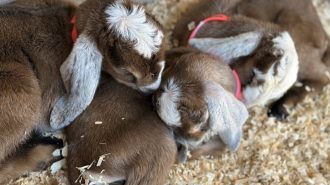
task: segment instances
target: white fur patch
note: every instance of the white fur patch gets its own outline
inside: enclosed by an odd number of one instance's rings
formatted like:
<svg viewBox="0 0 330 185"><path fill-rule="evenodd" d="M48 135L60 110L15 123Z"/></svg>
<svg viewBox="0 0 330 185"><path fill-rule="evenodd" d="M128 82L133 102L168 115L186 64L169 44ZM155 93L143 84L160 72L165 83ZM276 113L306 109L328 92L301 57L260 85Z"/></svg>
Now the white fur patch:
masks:
<svg viewBox="0 0 330 185"><path fill-rule="evenodd" d="M162 61L157 64L160 65L161 69L155 82L149 85L140 87L138 88L143 92L149 92L154 91L158 89L161 83L162 78L162 74L165 66L165 61Z"/></svg>
<svg viewBox="0 0 330 185"><path fill-rule="evenodd" d="M145 57L145 58L150 59L154 53L158 52L164 36L163 32L157 28L157 26L153 23L149 21L146 15L145 10L143 7L135 4L132 6L132 10L129 10L124 6L122 1L118 1L107 8L105 12L107 15L107 22L109 25L110 29L112 29L124 39L135 43L134 48L137 52Z"/></svg>
<svg viewBox="0 0 330 185"><path fill-rule="evenodd" d="M89 37L82 33L78 38L74 46L72 51L66 61L62 65L60 69L61 75L68 94L60 98L56 103L52 111L51 116L50 123L53 129L59 129L64 127L68 125L78 116L86 109L93 99L97 88L101 72L102 63L103 57L93 41Z"/></svg>
<svg viewBox="0 0 330 185"><path fill-rule="evenodd" d="M63 156L62 155L62 150L60 149L56 149L52 154L52 156L57 157Z"/></svg>
<svg viewBox="0 0 330 185"><path fill-rule="evenodd" d="M89 171L82 172L82 177L85 181L89 182L89 185L103 185L113 183L119 181L125 180L125 178L123 177L112 177L102 173L106 173L105 169L104 172L98 173L93 172Z"/></svg>
<svg viewBox="0 0 330 185"><path fill-rule="evenodd" d="M299 66L298 55L296 51L294 43L291 37L288 32L283 32L278 36L273 39L274 47L276 48L275 52L283 52L283 55L280 60L278 65L273 64L265 74L256 69L254 69L256 79L265 81L265 83L260 86L254 87L249 86L245 88L243 92L245 99L245 103L247 107L251 107L257 105L263 105L268 104L270 100L274 100L278 99L283 96L286 91L296 82L298 73ZM278 75L274 76L275 71L275 67L277 67L277 74Z"/></svg>
<svg viewBox="0 0 330 185"><path fill-rule="evenodd" d="M172 126L181 126L181 118L180 114L178 110L177 103L181 95L181 92L179 86L175 83L173 78L171 78L164 87L164 91L158 100L159 104L158 111L158 113L161 118L167 125Z"/></svg>
<svg viewBox="0 0 330 185"><path fill-rule="evenodd" d="M50 168L51 172L51 174L54 174L65 167L66 165L66 159L62 159L62 160L56 162L52 164Z"/></svg>

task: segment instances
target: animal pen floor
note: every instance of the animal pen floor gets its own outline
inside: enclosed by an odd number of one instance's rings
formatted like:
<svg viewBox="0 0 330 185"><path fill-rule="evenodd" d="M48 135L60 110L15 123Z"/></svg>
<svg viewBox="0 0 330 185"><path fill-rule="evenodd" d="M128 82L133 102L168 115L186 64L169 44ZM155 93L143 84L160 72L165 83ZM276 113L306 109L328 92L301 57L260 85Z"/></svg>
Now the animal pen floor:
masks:
<svg viewBox="0 0 330 185"><path fill-rule="evenodd" d="M296 107L290 111L290 116L285 122L279 122L272 118L268 118L265 110L261 108L256 108L251 111L251 115L248 122L244 127L244 136L239 150L235 153L227 153L222 156L217 158L210 156L204 157L198 160L191 161L184 165L174 166L169 175L167 184L172 185L195 185L240 184L264 184L325 185L330 184L330 86L328 86L318 95L314 97L308 97ZM179 16L191 2L197 0L155 0L155 3L147 6L157 17L165 27L169 34ZM48 170L40 173L33 173L10 183L10 185L35 185L39 184L44 185L68 184L63 170L52 176ZM316 6L328 33L330 34L330 0L313 0ZM82 0L71 0L77 3Z"/></svg>

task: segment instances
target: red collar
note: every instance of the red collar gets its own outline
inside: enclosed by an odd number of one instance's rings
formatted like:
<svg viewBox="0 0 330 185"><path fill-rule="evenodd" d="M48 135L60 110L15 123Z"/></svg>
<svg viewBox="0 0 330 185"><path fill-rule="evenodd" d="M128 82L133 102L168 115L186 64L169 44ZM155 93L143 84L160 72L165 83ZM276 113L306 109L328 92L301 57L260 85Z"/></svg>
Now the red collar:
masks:
<svg viewBox="0 0 330 185"><path fill-rule="evenodd" d="M223 14L218 14L213 16L212 16L205 19L200 22L195 28L192 32L190 36L189 35L189 40L190 40L196 37L197 33L198 33L202 26L209 22L215 21L226 22L230 20L230 17L227 16ZM243 99L241 89L241 82L237 72L235 71L237 70L232 69L232 72L236 82L236 90L235 95L237 99L241 100Z"/></svg>
<svg viewBox="0 0 330 185"><path fill-rule="evenodd" d="M71 37L73 42L76 42L78 35L76 25L76 16L73 16L71 20L72 28Z"/></svg>

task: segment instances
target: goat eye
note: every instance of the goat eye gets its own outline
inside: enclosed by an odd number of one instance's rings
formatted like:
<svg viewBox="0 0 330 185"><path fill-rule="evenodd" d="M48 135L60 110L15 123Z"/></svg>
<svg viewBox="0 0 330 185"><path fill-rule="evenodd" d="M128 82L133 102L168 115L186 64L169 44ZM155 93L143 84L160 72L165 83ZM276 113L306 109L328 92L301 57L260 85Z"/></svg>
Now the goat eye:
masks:
<svg viewBox="0 0 330 185"><path fill-rule="evenodd" d="M253 81L255 77L255 72L253 70L250 78L248 81L249 86Z"/></svg>
<svg viewBox="0 0 330 185"><path fill-rule="evenodd" d="M179 108L179 112L182 113L187 113L187 108L182 106Z"/></svg>
<svg viewBox="0 0 330 185"><path fill-rule="evenodd" d="M131 76L132 75L131 72L130 73L127 69L123 68L122 69L122 70L124 74L124 75Z"/></svg>
<svg viewBox="0 0 330 185"><path fill-rule="evenodd" d="M115 64L118 65L120 65L121 61L121 56L116 52L115 51L117 50L114 49L112 49L109 51L110 55L110 56Z"/></svg>
<svg viewBox="0 0 330 185"><path fill-rule="evenodd" d="M133 74L132 77L132 83L137 83L137 79Z"/></svg>
<svg viewBox="0 0 330 185"><path fill-rule="evenodd" d="M207 132L209 130L205 127L202 127L200 131L203 132Z"/></svg>
<svg viewBox="0 0 330 185"><path fill-rule="evenodd" d="M155 73L151 73L151 77L154 78L155 78L156 74Z"/></svg>
<svg viewBox="0 0 330 185"><path fill-rule="evenodd" d="M125 77L126 75L128 79L129 77L129 81L132 83L136 83L137 82L137 78L129 71L125 68L122 68L122 70L125 75Z"/></svg>

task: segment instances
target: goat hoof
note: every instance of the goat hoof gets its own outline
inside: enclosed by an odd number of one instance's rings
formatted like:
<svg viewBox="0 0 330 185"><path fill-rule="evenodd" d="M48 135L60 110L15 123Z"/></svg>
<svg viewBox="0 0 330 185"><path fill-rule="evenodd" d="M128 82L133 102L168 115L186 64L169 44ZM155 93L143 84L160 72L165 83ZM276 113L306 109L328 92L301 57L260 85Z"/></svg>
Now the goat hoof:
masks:
<svg viewBox="0 0 330 185"><path fill-rule="evenodd" d="M276 119L276 120L281 121L285 120L288 117L288 113L286 109L282 106L274 106L270 108L268 112L268 116L273 117L277 118Z"/></svg>
<svg viewBox="0 0 330 185"><path fill-rule="evenodd" d="M179 163L183 163L183 164L187 162L188 160L188 154L189 152L187 147L179 144L178 150L177 161Z"/></svg>
<svg viewBox="0 0 330 185"><path fill-rule="evenodd" d="M52 174L54 174L62 169L66 166L66 159L61 159L63 160L57 161L50 166L51 175Z"/></svg>

